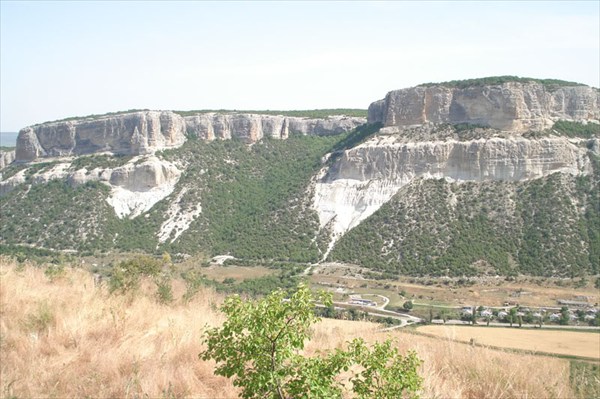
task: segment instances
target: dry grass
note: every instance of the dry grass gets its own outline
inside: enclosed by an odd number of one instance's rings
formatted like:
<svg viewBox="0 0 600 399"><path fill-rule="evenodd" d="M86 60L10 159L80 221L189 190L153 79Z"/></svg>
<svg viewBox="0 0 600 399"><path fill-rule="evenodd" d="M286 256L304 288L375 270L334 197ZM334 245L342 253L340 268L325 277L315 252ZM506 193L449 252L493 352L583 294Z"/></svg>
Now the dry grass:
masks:
<svg viewBox="0 0 600 399"><path fill-rule="evenodd" d="M1 397L117 397L122 398L151 397L235 398L238 392L228 379L213 376L213 363L200 361L197 356L202 349L201 340L202 326L220 324L223 319L215 309L224 298L207 289L201 290L188 305L179 301L167 306L157 304L150 283L135 297L110 296L104 288L95 288L92 277L84 271L68 269L64 277L50 281L41 270L30 266L19 271L12 262L0 258L0 301L2 306L0 315ZM403 350L415 349L424 362L421 372L425 380L423 396L429 398L559 398L574 397L568 385L569 361L506 353L400 332L389 333ZM325 320L315 326L313 338L306 350L307 354L340 346L359 335L368 341L383 340L388 334L378 332L378 326L370 323ZM180 285L174 285L175 298L179 298L185 289Z"/></svg>
<svg viewBox="0 0 600 399"><path fill-rule="evenodd" d="M222 281L227 278L233 278L239 282L245 279L252 279L274 274L275 270L260 266L251 267L245 266L224 266L213 265L201 269L201 273L204 274L207 278Z"/></svg>
<svg viewBox="0 0 600 399"><path fill-rule="evenodd" d="M201 349L201 332L205 324L213 325L223 321L213 309L223 298L210 290L201 290L189 304L158 305L146 286L137 297L110 296L105 289L95 288L91 274L81 270L68 270L64 277L50 282L42 270L31 267L16 272L15 265L3 261L0 267L1 278L0 299L2 305L0 325L1 342L0 351L2 361L1 370L2 397L18 396L31 398L52 397L108 397L129 398L146 396L151 397L184 397L225 398L236 397L237 391L227 379L213 376L211 363L199 361L197 356Z"/></svg>
<svg viewBox="0 0 600 399"><path fill-rule="evenodd" d="M472 338L479 344L500 347L567 355L587 357L600 359L600 336L594 332L585 332L546 330L526 330L518 329L459 326L442 326L431 325L418 328L418 331L454 340L469 342Z"/></svg>

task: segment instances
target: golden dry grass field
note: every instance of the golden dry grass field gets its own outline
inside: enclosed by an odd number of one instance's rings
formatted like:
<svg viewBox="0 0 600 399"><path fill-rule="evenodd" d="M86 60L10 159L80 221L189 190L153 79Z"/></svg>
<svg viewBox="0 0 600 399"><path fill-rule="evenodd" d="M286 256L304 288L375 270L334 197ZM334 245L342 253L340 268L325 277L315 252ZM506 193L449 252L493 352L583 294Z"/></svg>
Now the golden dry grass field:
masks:
<svg viewBox="0 0 600 399"><path fill-rule="evenodd" d="M198 360L198 353L202 351L201 335L205 325L213 326L221 324L224 318L217 310L224 297L207 288L200 290L188 303L182 299L186 287L179 281L173 281L174 303L160 306L156 300L156 286L147 281L135 295L110 295L105 287L95 287L92 275L83 270L67 268L62 277L50 279L45 275L43 267L20 266L5 258L0 258L0 398L140 398L236 398L238 391L229 379L213 376L214 363ZM511 353L401 332L382 333L378 324L325 319L313 327L313 338L304 350L307 355L342 346L348 341L359 336L370 342L392 337L402 352L413 349L424 362L419 371L424 379L422 398L574 398L575 394L569 383L569 360Z"/></svg>
<svg viewBox="0 0 600 399"><path fill-rule="evenodd" d="M269 275L274 274L275 270L260 266L248 267L250 266L227 266L211 265L211 266L200 269L200 272L206 276L207 278L222 282L225 278L232 278L238 281L238 282L247 279L253 279Z"/></svg>
<svg viewBox="0 0 600 399"><path fill-rule="evenodd" d="M535 329L497 328L469 326L439 325L418 326L417 331L443 338L465 342L469 342L473 338L477 344L530 351L535 351L556 354L595 358L600 359L600 335L596 332L584 332Z"/></svg>

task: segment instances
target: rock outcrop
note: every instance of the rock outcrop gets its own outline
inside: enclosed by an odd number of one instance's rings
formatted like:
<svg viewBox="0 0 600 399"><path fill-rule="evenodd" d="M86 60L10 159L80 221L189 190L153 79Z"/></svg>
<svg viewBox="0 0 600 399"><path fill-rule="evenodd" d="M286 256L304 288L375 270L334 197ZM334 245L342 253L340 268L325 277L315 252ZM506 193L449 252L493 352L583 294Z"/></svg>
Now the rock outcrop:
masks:
<svg viewBox="0 0 600 399"><path fill-rule="evenodd" d="M0 151L0 170L4 169L7 166L12 163L15 159L15 151L13 150L11 151Z"/></svg>
<svg viewBox="0 0 600 399"><path fill-rule="evenodd" d="M109 182L112 187L111 194L107 201L114 209L119 218L128 217L133 218L151 209L156 203L172 193L181 174L180 170L172 163L150 156L139 163L133 162L112 170Z"/></svg>
<svg viewBox="0 0 600 399"><path fill-rule="evenodd" d="M184 117L170 111L140 111L128 113L47 123L25 128L20 131L17 142L16 161L27 162L42 157L76 156L85 154L106 152L118 154L139 155L151 153L156 150L177 147L185 142L187 134L206 140L239 138L249 143L255 142L265 137L284 139L292 133L307 135L325 135L338 134L349 131L367 122L365 118L333 116L322 119L317 119L271 115L232 113L202 113Z"/></svg>
<svg viewBox="0 0 600 399"><path fill-rule="evenodd" d="M319 214L321 227L329 226L333 232L332 242L372 214L397 193L400 188L417 178L439 179L444 178L454 181L521 181L539 178L557 172L568 173L574 175L587 174L592 170L587 151L598 140L572 139L561 137L551 137L539 139L528 139L521 137L499 138L485 138L468 141L455 140L408 142L399 134L376 136L364 143L342 153L332 165L323 169L315 188L313 207Z"/></svg>
<svg viewBox="0 0 600 399"><path fill-rule="evenodd" d="M284 139L290 134L286 117L276 116L252 114L236 114L206 113L185 117L186 129L188 134L207 140L239 138L249 142L254 142L265 137L270 137Z"/></svg>
<svg viewBox="0 0 600 399"><path fill-rule="evenodd" d="M365 118L339 116L332 116L322 119L280 116L276 115L250 114L236 114L206 113L185 117L187 133L206 140L239 138L248 142L255 142L265 137L270 137L280 139L285 139L291 134L314 135L318 136L340 134L351 130L365 123Z"/></svg>
<svg viewBox="0 0 600 399"><path fill-rule="evenodd" d="M106 200L114 209L119 218L128 217L133 218L147 211L159 201L172 193L181 173L175 164L158 158L152 155L137 157L126 164L117 168L73 169L70 162L58 162L51 167L32 174L27 178L28 167L24 169L7 179L0 182L0 196L5 195L23 183L36 184L44 184L52 180L65 179L70 186L75 187L91 182L98 181L111 187L111 194Z"/></svg>
<svg viewBox="0 0 600 399"><path fill-rule="evenodd" d="M170 111L142 111L130 113L47 123L25 128L20 131L17 141L16 156L16 162L30 161L43 156L55 157L66 156L76 156L86 154L104 152L133 155L146 154L154 150L180 146L185 140L185 125L182 117Z"/></svg>
<svg viewBox="0 0 600 399"><path fill-rule="evenodd" d="M389 92L383 100L376 101L370 105L368 115L369 123L379 122L386 126L406 126L430 123L449 123L454 124L465 123L482 125L501 130L519 132L534 130L542 130L551 127L556 120L571 120L575 121L600 120L600 93L598 89L586 86L566 86L549 89L545 84L533 82L509 82L497 85L475 85L463 88L449 87L442 85L420 86Z"/></svg>

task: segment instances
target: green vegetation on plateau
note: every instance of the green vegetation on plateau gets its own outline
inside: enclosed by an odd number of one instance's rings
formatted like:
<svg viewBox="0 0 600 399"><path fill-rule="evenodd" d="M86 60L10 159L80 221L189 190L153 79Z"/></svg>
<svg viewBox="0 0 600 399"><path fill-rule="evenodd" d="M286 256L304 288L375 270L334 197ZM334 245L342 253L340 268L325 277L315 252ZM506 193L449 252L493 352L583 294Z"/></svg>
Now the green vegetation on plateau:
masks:
<svg viewBox="0 0 600 399"><path fill-rule="evenodd" d="M246 114L277 115L292 117L317 118L325 118L329 116L345 115L351 117L367 117L367 109L341 109L325 109L303 110L289 110L285 111L281 110L228 110L224 109L214 110L201 110L179 111L172 111L182 116L190 116L205 113L218 113L229 114L233 113Z"/></svg>
<svg viewBox="0 0 600 399"><path fill-rule="evenodd" d="M226 114L235 113L245 113L269 115L280 115L294 117L319 118L325 118L329 116L343 115L351 117L367 117L367 109L338 108L336 109L293 110L237 110L217 109L211 110L207 109L203 110L173 111L173 112L182 116L190 116L205 113L222 113ZM76 116L52 121L42 122L45 123L51 123L72 121L81 119L82 120L86 119L93 120L99 119L105 117L137 112L150 111L149 109L130 109L130 110L110 112L102 114L94 114L83 116Z"/></svg>
<svg viewBox="0 0 600 399"><path fill-rule="evenodd" d="M113 116L131 113L138 112L147 111L151 111L148 109L129 109L129 110L110 112L105 113L101 114L92 114L84 116L74 116L52 121L48 121L38 124L32 126L37 126L42 124L51 123L64 122L82 119L89 119L94 120L109 116Z"/></svg>
<svg viewBox="0 0 600 399"><path fill-rule="evenodd" d="M585 138L600 137L600 124L589 122L591 123L584 124L579 122L561 121L557 121L553 126L551 130L557 133L562 136L573 137L581 137Z"/></svg>
<svg viewBox="0 0 600 399"><path fill-rule="evenodd" d="M444 86L452 88L459 88L459 89L476 86L493 85L499 85L511 82L528 83L533 82L542 84L550 89L552 89L564 86L586 86L580 83L554 79L539 79L506 75L507 76L497 76L471 79L450 81L437 83L424 83L419 86Z"/></svg>

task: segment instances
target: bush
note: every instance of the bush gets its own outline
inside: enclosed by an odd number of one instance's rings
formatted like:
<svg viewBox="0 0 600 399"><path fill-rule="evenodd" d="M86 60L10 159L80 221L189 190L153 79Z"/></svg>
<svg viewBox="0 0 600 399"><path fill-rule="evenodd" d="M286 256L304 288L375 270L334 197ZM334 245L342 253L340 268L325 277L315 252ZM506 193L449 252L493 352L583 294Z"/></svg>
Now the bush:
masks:
<svg viewBox="0 0 600 399"><path fill-rule="evenodd" d="M347 350L338 349L312 358L306 358L299 353L304 347L305 340L309 337L309 327L318 320L314 312L313 294L301 283L288 300L283 290L276 291L258 302L243 301L238 295L228 297L221 309L228 317L222 327L205 330L204 341L208 348L198 356L204 360L216 360L215 374L232 378L235 386L242 387L242 398L287 398L292 397L315 398L340 398L344 385L340 378L341 373L350 370L352 391L359 398L383 398L416 397L422 382L416 371L421 362L412 351L406 356L401 356L389 341L369 347L359 338L350 343ZM328 307L332 304L330 295L321 294L318 298Z"/></svg>
<svg viewBox="0 0 600 399"><path fill-rule="evenodd" d="M38 305L37 311L27 315L24 324L26 328L30 331L38 334L47 333L50 326L54 323L55 319L55 315L46 302L43 302Z"/></svg>
<svg viewBox="0 0 600 399"><path fill-rule="evenodd" d="M44 272L45 276L51 281L54 281L64 276L65 274L65 268L63 263L56 265L52 264L47 267Z"/></svg>
<svg viewBox="0 0 600 399"><path fill-rule="evenodd" d="M157 292L156 294L158 302L162 304L170 304L173 300L173 295L171 281L166 275L160 279L156 281L157 287Z"/></svg>
<svg viewBox="0 0 600 399"><path fill-rule="evenodd" d="M148 256L141 255L131 259L120 262L117 266L113 267L113 270L109 285L110 292L120 291L123 294L137 290L140 280L142 276L155 277L158 275L162 268L162 263L156 259Z"/></svg>

